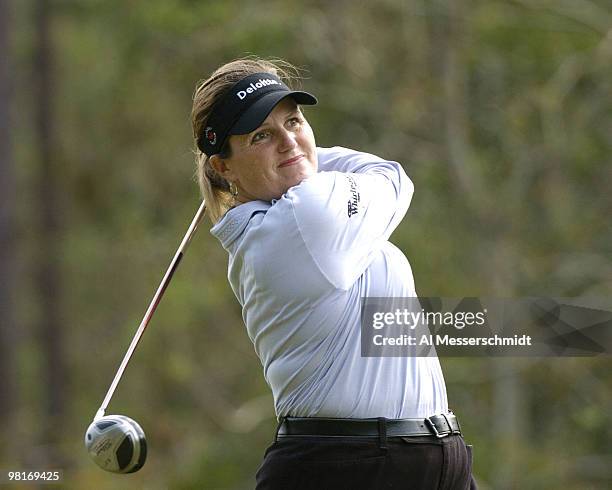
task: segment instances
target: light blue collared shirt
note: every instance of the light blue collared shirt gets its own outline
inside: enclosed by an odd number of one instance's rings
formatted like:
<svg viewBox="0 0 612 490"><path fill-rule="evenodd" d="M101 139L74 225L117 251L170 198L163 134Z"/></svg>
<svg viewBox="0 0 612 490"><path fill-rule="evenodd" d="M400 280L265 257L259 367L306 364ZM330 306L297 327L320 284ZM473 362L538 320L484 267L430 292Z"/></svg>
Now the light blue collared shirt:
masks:
<svg viewBox="0 0 612 490"><path fill-rule="evenodd" d="M365 297L416 297L411 267L403 253L387 240L406 214L414 188L400 164L369 154L339 147L318 149L319 171L272 202L253 201L231 209L211 230L229 253L228 279L242 309L245 326L263 366L265 379L272 389L277 416L359 418L420 418L448 411L446 388L438 357L361 357L361 300Z"/></svg>

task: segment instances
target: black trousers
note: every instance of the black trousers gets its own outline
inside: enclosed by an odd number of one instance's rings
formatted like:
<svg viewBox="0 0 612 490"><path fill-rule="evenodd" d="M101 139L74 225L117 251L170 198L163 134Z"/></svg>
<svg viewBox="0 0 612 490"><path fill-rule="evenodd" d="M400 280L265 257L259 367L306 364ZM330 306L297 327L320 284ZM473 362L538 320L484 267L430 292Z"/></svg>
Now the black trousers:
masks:
<svg viewBox="0 0 612 490"><path fill-rule="evenodd" d="M477 488L471 473L472 459L471 446L467 446L460 434L438 439L434 436L404 437L392 437L382 440L375 438L302 436L280 437L266 451L264 459L256 475L257 490L304 490L308 489L325 490L370 490L385 489L418 490L468 490Z"/></svg>

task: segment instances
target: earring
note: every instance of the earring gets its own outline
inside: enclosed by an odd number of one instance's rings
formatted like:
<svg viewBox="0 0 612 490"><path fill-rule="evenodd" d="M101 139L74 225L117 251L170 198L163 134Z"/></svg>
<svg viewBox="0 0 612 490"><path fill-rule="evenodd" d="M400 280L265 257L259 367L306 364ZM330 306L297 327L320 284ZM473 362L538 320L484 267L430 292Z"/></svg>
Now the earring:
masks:
<svg viewBox="0 0 612 490"><path fill-rule="evenodd" d="M238 194L238 190L236 184L233 182L229 182L229 188L231 195L235 198L236 198Z"/></svg>

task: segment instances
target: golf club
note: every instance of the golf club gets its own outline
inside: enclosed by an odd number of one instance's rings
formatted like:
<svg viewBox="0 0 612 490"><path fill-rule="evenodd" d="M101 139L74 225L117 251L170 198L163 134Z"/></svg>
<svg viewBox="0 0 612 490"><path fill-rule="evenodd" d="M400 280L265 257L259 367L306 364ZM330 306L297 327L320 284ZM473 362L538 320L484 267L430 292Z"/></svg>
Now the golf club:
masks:
<svg viewBox="0 0 612 490"><path fill-rule="evenodd" d="M106 409L125 370L164 293L188 246L204 214L206 207L203 200L191 223L159 286L134 336L104 399L85 435L85 444L89 454L93 461L104 470L116 473L131 473L139 470L145 464L147 450L146 441L144 432L138 423L128 417L120 415L111 415L105 416Z"/></svg>

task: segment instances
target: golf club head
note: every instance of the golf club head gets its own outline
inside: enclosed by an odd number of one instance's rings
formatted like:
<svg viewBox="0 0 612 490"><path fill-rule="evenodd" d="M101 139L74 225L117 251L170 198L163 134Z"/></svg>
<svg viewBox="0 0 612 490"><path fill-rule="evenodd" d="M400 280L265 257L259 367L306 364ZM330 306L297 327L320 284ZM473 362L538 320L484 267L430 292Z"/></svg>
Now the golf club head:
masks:
<svg viewBox="0 0 612 490"><path fill-rule="evenodd" d="M140 470L146 461L147 448L145 434L139 424L131 418L120 415L108 415L93 421L88 428L85 435L85 445L92 460L103 470L115 473L132 473Z"/></svg>

